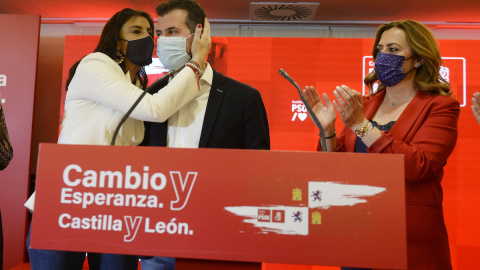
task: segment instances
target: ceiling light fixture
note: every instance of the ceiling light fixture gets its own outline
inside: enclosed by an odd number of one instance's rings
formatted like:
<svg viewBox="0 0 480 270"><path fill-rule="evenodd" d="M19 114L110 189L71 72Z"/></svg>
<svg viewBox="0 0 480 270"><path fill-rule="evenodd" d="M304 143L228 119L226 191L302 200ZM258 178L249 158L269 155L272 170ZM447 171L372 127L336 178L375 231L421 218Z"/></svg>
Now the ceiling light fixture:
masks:
<svg viewBox="0 0 480 270"><path fill-rule="evenodd" d="M319 3L306 3L270 2L252 2L250 6L250 13L252 21L283 21L281 22L290 21L312 21L318 9Z"/></svg>

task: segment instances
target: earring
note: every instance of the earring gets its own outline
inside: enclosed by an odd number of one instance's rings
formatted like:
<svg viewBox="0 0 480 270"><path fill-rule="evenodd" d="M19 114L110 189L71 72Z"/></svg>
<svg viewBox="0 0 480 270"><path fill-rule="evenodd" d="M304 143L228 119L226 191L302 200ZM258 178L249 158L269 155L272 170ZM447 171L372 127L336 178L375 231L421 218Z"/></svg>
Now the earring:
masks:
<svg viewBox="0 0 480 270"><path fill-rule="evenodd" d="M117 56L115 62L120 65L124 60L124 57L122 53L118 50L117 52Z"/></svg>
<svg viewBox="0 0 480 270"><path fill-rule="evenodd" d="M415 68L419 68L420 67L420 63L417 62L415 65Z"/></svg>

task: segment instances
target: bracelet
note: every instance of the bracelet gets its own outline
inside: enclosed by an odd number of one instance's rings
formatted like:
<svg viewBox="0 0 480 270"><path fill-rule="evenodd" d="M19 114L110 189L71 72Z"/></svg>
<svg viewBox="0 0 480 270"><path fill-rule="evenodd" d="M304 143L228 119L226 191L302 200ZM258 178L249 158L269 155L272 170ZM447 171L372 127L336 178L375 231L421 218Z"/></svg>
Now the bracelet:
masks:
<svg viewBox="0 0 480 270"><path fill-rule="evenodd" d="M186 68L188 65L189 69L190 67L194 73L196 78L197 84L199 90L201 89L200 86L200 79L201 75L199 75L200 72L198 68L193 64L187 62L185 65Z"/></svg>
<svg viewBox="0 0 480 270"><path fill-rule="evenodd" d="M368 129L368 123L370 123L370 122L368 119L367 121L363 127L355 130L355 132L354 130L356 136L360 138L361 138L372 128ZM373 124L372 125L373 127Z"/></svg>
<svg viewBox="0 0 480 270"><path fill-rule="evenodd" d="M199 62L193 59L189 60L189 62L191 62L197 65L197 66L200 70L203 75L204 71L202 68L202 67Z"/></svg>
<svg viewBox="0 0 480 270"><path fill-rule="evenodd" d="M325 140L333 138L336 136L336 132L334 132L334 134L330 136L324 138Z"/></svg>
<svg viewBox="0 0 480 270"><path fill-rule="evenodd" d="M193 60L190 60L186 63L190 65L195 66L195 67L198 71L200 74L200 76L203 75L204 71L201 67L201 66L198 61L191 59Z"/></svg>
<svg viewBox="0 0 480 270"><path fill-rule="evenodd" d="M365 132L363 136L365 136L368 132L374 128L374 127L373 123L370 128Z"/></svg>
<svg viewBox="0 0 480 270"><path fill-rule="evenodd" d="M191 62L188 62L184 65L187 66L188 66L195 70L201 78L201 75L203 75L203 73L199 67L195 64Z"/></svg>

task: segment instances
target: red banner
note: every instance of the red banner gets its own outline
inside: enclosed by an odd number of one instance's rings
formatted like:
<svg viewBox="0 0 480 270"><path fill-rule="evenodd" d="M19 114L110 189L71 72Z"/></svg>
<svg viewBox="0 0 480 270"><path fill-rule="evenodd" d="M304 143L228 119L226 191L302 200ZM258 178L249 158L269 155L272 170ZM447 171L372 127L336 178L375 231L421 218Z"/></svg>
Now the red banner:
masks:
<svg viewBox="0 0 480 270"><path fill-rule="evenodd" d="M31 153L35 90L40 30L40 15L32 15L0 14L0 72L0 102L3 108L8 129L9 137L14 153L14 157L6 169L0 172L0 206L3 223L4 247L4 269L9 269L24 261L25 239L25 234L27 219L26 211L23 205L28 197L28 192L30 176L30 159Z"/></svg>
<svg viewBox="0 0 480 270"><path fill-rule="evenodd" d="M41 144L37 176L37 191L31 242L33 248L114 253L222 260L322 265L343 265L380 268L406 268L406 240L403 155L262 151L258 150L178 149L151 147L86 146ZM376 170L368 170L371 164L376 164Z"/></svg>

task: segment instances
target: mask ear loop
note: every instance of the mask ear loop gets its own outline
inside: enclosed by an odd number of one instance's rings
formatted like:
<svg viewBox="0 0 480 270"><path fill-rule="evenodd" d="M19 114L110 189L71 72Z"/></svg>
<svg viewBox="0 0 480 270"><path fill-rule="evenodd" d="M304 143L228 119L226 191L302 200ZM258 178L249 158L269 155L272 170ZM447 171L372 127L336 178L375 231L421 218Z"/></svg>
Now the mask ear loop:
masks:
<svg viewBox="0 0 480 270"><path fill-rule="evenodd" d="M417 62L411 70L404 74L407 75L412 71L415 69L418 69L423 63L423 59L421 59L421 60ZM405 61L413 58L414 56L411 57L404 60Z"/></svg>

